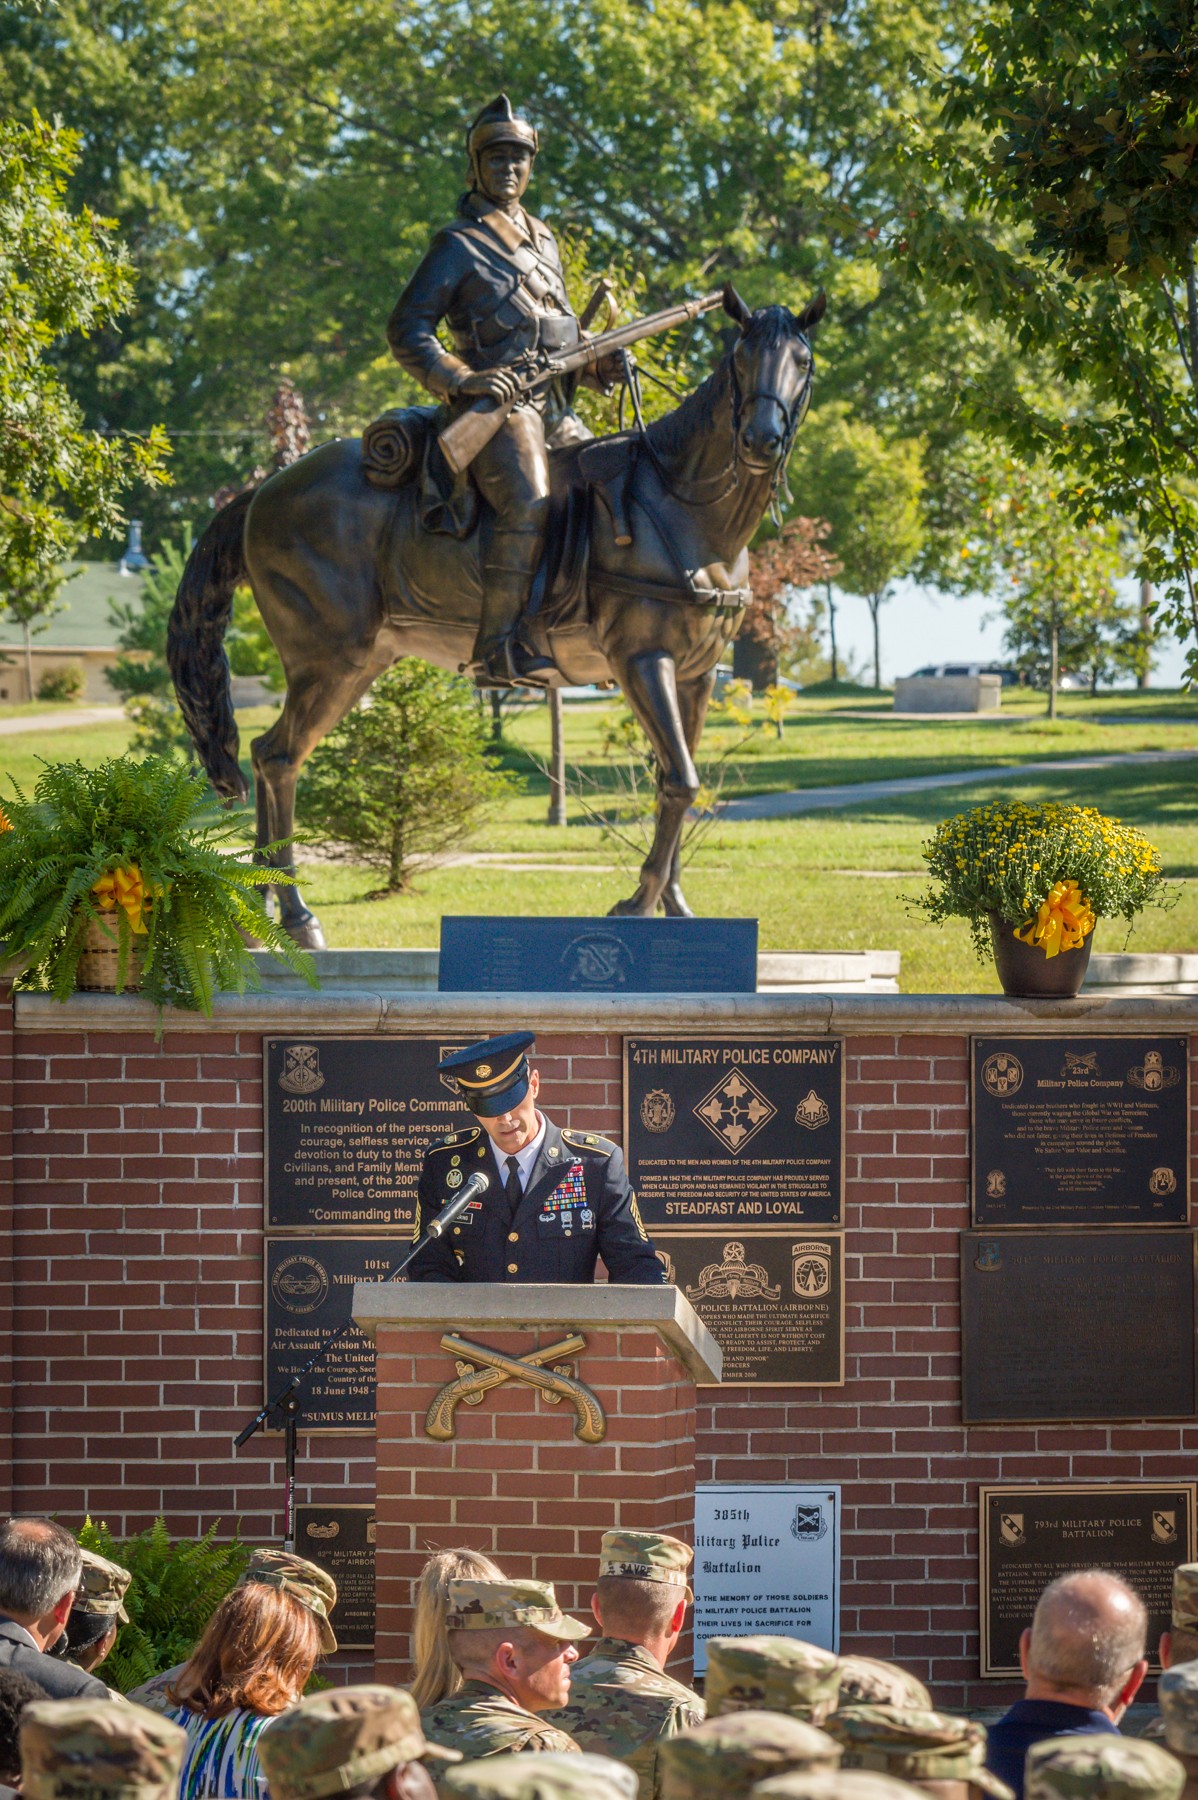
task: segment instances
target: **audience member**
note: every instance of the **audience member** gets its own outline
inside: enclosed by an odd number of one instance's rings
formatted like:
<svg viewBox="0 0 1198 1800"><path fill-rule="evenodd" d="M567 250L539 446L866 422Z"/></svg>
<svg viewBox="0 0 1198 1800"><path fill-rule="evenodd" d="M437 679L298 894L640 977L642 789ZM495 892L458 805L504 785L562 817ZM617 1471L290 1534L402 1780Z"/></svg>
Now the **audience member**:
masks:
<svg viewBox="0 0 1198 1800"><path fill-rule="evenodd" d="M219 1603L195 1650L167 1691L174 1708L170 1715L188 1734L179 1800L257 1800L260 1738L276 1717L298 1701L321 1653L337 1649L326 1611L330 1577L302 1559L285 1552L256 1552L254 1570Z"/></svg>
<svg viewBox="0 0 1198 1800"><path fill-rule="evenodd" d="M1185 1770L1174 1757L1157 1745L1113 1734L1095 1735L1075 1734L1034 1744L1027 1752L1024 1789L1029 1800L1178 1800L1185 1782Z"/></svg>
<svg viewBox="0 0 1198 1800"><path fill-rule="evenodd" d="M662 1800L745 1800L758 1781L794 1770L822 1769L833 1773L842 1757L839 1745L813 1725L778 1712L751 1709L726 1717L709 1718L702 1724L661 1744L658 1757Z"/></svg>
<svg viewBox="0 0 1198 1800"><path fill-rule="evenodd" d="M0 1524L0 1668L11 1668L35 1681L48 1697L59 1699L84 1696L108 1699L103 1683L71 1664L45 1653L63 1634L80 1580L83 1558L74 1537L60 1525L45 1519L9 1519Z"/></svg>
<svg viewBox="0 0 1198 1800"><path fill-rule="evenodd" d="M1063 1575L1043 1590L1030 1627L1021 1635L1020 1656L1026 1684L1025 1695L989 1730L988 1767L1022 1797L1024 1758L1030 1746L1045 1739L1078 1734L1113 1733L1144 1679L1147 1621L1143 1603L1130 1587L1110 1572L1095 1569Z"/></svg>
<svg viewBox="0 0 1198 1800"><path fill-rule="evenodd" d="M719 1637L707 1640L708 1664L704 1695L709 1720L748 1709L777 1712L820 1726L836 1708L841 1677L839 1660L831 1653L805 1641L776 1636L760 1635L737 1638Z"/></svg>
<svg viewBox="0 0 1198 1800"><path fill-rule="evenodd" d="M917 1678L896 1664L865 1656L850 1655L839 1658L840 1674L837 1708L855 1705L878 1705L930 1711L933 1705L930 1692Z"/></svg>
<svg viewBox="0 0 1198 1800"><path fill-rule="evenodd" d="M1198 1793L1198 1660L1184 1663L1176 1663L1163 1673L1158 1684L1158 1696L1164 1730L1164 1741L1168 1750L1182 1765L1186 1773L1186 1786L1182 1800L1193 1800Z"/></svg>
<svg viewBox="0 0 1198 1800"><path fill-rule="evenodd" d="M450 1655L445 1621L450 1581L458 1579L504 1580L503 1570L488 1557L462 1546L433 1554L425 1563L417 1585L412 1628L412 1661L414 1673L409 1690L418 1708L422 1710L458 1692L462 1678Z"/></svg>
<svg viewBox="0 0 1198 1800"><path fill-rule="evenodd" d="M635 1800L638 1785L635 1773L625 1764L605 1756L588 1753L573 1755L539 1753L515 1757L495 1757L465 1762L443 1774L440 1786L441 1800Z"/></svg>
<svg viewBox="0 0 1198 1800"><path fill-rule="evenodd" d="M309 1695L282 1716L260 1737L259 1756L272 1800L317 1800L334 1795L356 1800L435 1800L435 1788L422 1760L426 1758L447 1762L460 1760L457 1753L426 1742L415 1703L407 1691L380 1685L362 1685Z"/></svg>
<svg viewBox="0 0 1198 1800"><path fill-rule="evenodd" d="M986 1733L982 1725L969 1719L918 1709L861 1705L838 1710L826 1723L825 1729L843 1748L843 1768L872 1769L908 1783L943 1800L980 1800L987 1794L995 1800L1013 1800L1010 1788L985 1767Z"/></svg>
<svg viewBox="0 0 1198 1800"><path fill-rule="evenodd" d="M789 1772L758 1783L751 1791L750 1800L922 1800L921 1791L889 1775L860 1769L840 1769L833 1771L819 1768Z"/></svg>
<svg viewBox="0 0 1198 1800"><path fill-rule="evenodd" d="M20 1737L23 1800L172 1800L177 1800L186 1739L183 1731L171 1722L124 1703L112 1701L107 1696L32 1703L23 1714Z"/></svg>
<svg viewBox="0 0 1198 1800"><path fill-rule="evenodd" d="M1171 1629L1162 1633L1159 1646L1159 1660L1163 1671L1198 1659L1198 1564L1181 1564L1173 1570L1171 1608ZM1150 1741L1166 1742L1165 1722L1159 1710L1138 1735Z"/></svg>
<svg viewBox="0 0 1198 1800"><path fill-rule="evenodd" d="M568 1706L550 1715L583 1749L625 1761L638 1775L640 1800L657 1800L657 1754L660 1741L703 1722L704 1703L694 1691L665 1673L665 1666L681 1635L692 1594L686 1575L694 1552L678 1538L647 1532L612 1530L601 1539L599 1579L590 1606L602 1634L572 1671Z"/></svg>
<svg viewBox="0 0 1198 1800"><path fill-rule="evenodd" d="M27 1676L9 1668L0 1670L0 1800L6 1800L20 1787L21 1773L19 1734L20 1722L25 1708L31 1703L46 1699L45 1690Z"/></svg>
<svg viewBox="0 0 1198 1800"><path fill-rule="evenodd" d="M577 1752L579 1747L569 1735L537 1716L565 1705L569 1695L571 1666L578 1658L577 1642L591 1636L589 1627L561 1613L552 1584L530 1581L452 1580L449 1584L446 1620L450 1656L464 1678L457 1693L421 1711L421 1723L427 1739L474 1757L525 1751Z"/></svg>
<svg viewBox="0 0 1198 1800"><path fill-rule="evenodd" d="M96 1553L83 1548L81 1552L83 1565L79 1587L63 1635L54 1649L72 1663L90 1673L105 1661L115 1643L119 1626L130 1621L123 1601L132 1580L130 1571ZM115 1697L113 1689L108 1689L110 1697Z"/></svg>

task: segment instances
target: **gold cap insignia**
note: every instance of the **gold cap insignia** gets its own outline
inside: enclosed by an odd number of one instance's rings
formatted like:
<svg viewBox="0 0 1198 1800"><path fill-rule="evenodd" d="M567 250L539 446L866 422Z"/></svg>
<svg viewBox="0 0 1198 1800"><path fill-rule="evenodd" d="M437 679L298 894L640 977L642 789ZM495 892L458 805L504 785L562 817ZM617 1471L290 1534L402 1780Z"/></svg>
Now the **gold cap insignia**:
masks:
<svg viewBox="0 0 1198 1800"><path fill-rule="evenodd" d="M475 1073L476 1077L480 1079L486 1079L492 1072L491 1065L485 1063L481 1063L476 1066Z"/></svg>

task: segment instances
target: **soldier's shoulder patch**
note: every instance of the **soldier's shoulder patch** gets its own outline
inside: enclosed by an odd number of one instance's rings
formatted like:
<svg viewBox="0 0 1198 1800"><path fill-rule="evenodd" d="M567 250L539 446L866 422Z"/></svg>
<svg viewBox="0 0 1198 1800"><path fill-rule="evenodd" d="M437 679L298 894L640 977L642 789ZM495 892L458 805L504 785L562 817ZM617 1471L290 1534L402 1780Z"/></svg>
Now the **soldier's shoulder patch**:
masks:
<svg viewBox="0 0 1198 1800"><path fill-rule="evenodd" d="M589 1150L596 1154L611 1156L619 1147L612 1141L596 1133L587 1133L563 1128L562 1139L574 1149Z"/></svg>
<svg viewBox="0 0 1198 1800"><path fill-rule="evenodd" d="M434 1154L441 1151L448 1150L471 1144L481 1136L481 1127L474 1127L465 1129L450 1136L441 1142L430 1147L428 1154Z"/></svg>

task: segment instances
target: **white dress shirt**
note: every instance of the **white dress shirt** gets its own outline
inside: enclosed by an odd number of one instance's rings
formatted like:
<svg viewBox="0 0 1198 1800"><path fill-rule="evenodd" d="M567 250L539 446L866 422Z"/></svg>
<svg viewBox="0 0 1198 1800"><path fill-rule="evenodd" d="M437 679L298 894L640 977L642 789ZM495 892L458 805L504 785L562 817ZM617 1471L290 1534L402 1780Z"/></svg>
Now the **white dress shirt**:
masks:
<svg viewBox="0 0 1198 1800"><path fill-rule="evenodd" d="M514 1153L517 1163L522 1193L526 1188L532 1167L546 1134L546 1124L544 1116L538 1113L539 1129L520 1151L512 1153L503 1152L492 1138L491 1147L498 1169L501 1188L506 1188L508 1173L507 1164L509 1155Z"/></svg>

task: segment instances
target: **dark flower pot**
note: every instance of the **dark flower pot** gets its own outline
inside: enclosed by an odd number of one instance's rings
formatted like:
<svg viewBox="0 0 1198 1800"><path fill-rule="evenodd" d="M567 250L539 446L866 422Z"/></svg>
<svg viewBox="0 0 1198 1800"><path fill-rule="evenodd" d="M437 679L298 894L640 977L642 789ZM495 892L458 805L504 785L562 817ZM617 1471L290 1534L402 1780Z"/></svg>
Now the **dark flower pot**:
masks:
<svg viewBox="0 0 1198 1800"><path fill-rule="evenodd" d="M992 912L989 916L995 964L1004 995L1023 998L1074 998L1080 990L1088 967L1095 932L1088 933L1079 949L1064 951L1049 959L1039 946L1026 944L1014 936L1014 927Z"/></svg>

